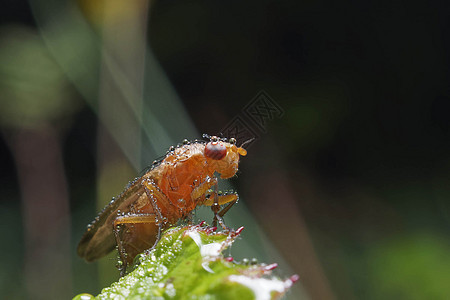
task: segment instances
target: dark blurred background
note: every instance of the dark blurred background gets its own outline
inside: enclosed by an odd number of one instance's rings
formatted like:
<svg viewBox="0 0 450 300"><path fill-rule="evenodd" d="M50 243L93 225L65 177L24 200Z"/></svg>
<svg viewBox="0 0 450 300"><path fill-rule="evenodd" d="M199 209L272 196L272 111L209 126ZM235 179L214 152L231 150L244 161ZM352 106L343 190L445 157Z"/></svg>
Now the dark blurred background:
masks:
<svg viewBox="0 0 450 300"><path fill-rule="evenodd" d="M280 277L298 273L302 279L287 299L448 299L450 293L450 245L449 238L450 200L450 8L446 1L257 1L91 0L67 1L5 0L0 11L0 154L2 183L0 187L1 252L0 291L3 299L66 299L84 291L95 294L117 277L114 254L98 263L88 264L76 256L76 246L86 226L99 209L142 169L183 138L199 138L201 133L218 134L242 119L248 134L256 136L233 183L242 199L229 215L233 226L245 223L247 229L231 251L242 257L256 257L266 262L281 261ZM258 127L246 113L249 107L263 113L263 126ZM264 101L279 109L275 115L260 106Z"/></svg>

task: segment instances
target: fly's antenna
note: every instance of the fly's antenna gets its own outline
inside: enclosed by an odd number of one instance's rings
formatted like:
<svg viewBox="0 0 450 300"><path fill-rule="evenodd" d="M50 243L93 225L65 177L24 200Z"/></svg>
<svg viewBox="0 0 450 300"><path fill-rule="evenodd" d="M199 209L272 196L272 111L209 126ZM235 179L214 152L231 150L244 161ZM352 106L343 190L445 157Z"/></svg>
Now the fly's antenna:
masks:
<svg viewBox="0 0 450 300"><path fill-rule="evenodd" d="M247 145L255 140L255 138L252 138L244 142L238 147L243 148L244 148L245 145Z"/></svg>

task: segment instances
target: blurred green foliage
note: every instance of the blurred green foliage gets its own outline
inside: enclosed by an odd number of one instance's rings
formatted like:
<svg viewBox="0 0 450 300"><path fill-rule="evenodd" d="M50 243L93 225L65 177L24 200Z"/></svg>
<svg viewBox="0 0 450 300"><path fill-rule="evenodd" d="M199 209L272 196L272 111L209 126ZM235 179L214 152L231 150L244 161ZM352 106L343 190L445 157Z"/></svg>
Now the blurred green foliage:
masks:
<svg viewBox="0 0 450 300"><path fill-rule="evenodd" d="M414 235L404 236L395 236L388 240L373 246L368 253L368 281L373 294L369 295L368 299L426 299L447 299L450 294L450 287L449 283L450 277L450 243L445 237L432 234L428 232L421 232Z"/></svg>
<svg viewBox="0 0 450 300"><path fill-rule="evenodd" d="M0 87L1 93L0 100L0 122L5 126L20 128L32 128L43 123L61 121L80 109L81 103L75 96L73 89L67 80L63 72L51 56L41 37L31 29L23 26L9 26L1 29L0 36Z"/></svg>

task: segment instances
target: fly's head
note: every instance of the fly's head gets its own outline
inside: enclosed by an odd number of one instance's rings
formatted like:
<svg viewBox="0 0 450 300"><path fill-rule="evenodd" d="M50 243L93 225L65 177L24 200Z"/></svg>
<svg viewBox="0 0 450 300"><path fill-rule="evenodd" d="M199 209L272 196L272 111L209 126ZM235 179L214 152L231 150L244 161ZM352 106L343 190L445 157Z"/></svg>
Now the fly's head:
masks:
<svg viewBox="0 0 450 300"><path fill-rule="evenodd" d="M211 140L205 145L204 154L207 161L209 167L214 171L219 173L223 179L229 178L235 175L238 169L238 165L240 156L244 156L248 153L244 148L236 146L236 141L233 137L227 141L224 139L222 140L214 136L209 139Z"/></svg>

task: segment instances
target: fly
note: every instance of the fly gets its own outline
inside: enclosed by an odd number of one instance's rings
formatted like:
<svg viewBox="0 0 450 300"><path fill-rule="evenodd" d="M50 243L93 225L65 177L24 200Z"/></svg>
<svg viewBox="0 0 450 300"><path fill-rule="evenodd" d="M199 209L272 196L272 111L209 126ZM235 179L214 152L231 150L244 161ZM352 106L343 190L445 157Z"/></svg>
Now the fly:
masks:
<svg viewBox="0 0 450 300"><path fill-rule="evenodd" d="M217 192L217 178L213 175L217 171L222 179L231 178L237 173L240 156L244 156L248 153L244 148L236 146L235 138L226 139L204 135L209 141L199 141L189 142L185 140L182 145L169 149L168 153L160 162L154 163L152 167L141 176L130 182L122 193L108 204L88 227L79 244L77 251L79 256L90 262L97 260L110 252L117 246L121 263L120 271L123 276L127 268L138 254L153 247L159 241L162 231L177 223L181 219L185 219L190 217L193 210L199 205L210 206L214 213L213 226L219 224L226 229L221 217L238 201L237 193L221 194Z"/></svg>

